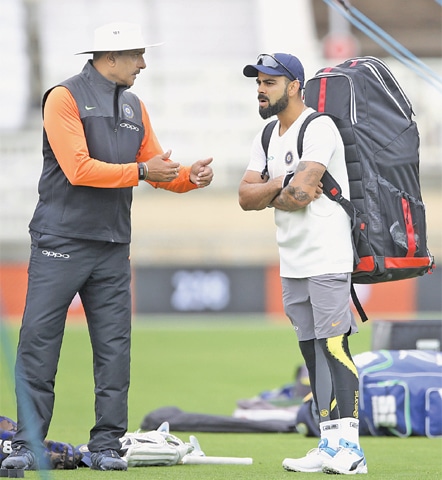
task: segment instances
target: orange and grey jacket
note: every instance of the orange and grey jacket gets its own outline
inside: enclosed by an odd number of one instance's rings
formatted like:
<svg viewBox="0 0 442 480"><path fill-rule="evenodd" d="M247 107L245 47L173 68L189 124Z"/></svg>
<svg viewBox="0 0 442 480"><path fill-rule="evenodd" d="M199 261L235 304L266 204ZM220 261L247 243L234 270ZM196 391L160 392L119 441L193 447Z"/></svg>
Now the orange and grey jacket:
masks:
<svg viewBox="0 0 442 480"><path fill-rule="evenodd" d="M129 243L131 236L130 212L132 200L132 187L139 184L137 162L145 162L163 151L151 127L150 120L144 105L137 96L103 77L89 61L80 73L46 92L43 98L44 129L43 134L43 168L39 183L39 200L29 228L38 232L67 237L123 243ZM196 188L189 180L190 167L181 167L179 177L171 182L148 182L153 186L181 193Z"/></svg>

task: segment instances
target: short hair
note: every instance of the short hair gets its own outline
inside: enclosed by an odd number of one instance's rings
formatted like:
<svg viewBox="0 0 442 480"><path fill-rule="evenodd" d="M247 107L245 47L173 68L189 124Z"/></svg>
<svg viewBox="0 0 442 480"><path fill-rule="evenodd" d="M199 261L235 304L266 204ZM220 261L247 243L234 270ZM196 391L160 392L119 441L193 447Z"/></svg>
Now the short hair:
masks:
<svg viewBox="0 0 442 480"><path fill-rule="evenodd" d="M108 53L109 52L102 51L98 51L100 52L93 52L93 61L97 61L98 60Z"/></svg>

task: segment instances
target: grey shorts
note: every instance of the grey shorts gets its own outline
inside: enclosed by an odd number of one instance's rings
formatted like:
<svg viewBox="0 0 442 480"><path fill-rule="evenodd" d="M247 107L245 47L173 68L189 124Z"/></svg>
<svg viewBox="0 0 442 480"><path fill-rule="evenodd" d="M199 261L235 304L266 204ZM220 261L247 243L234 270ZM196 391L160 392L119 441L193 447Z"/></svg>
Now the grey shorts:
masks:
<svg viewBox="0 0 442 480"><path fill-rule="evenodd" d="M295 278L282 278L283 301L285 313L289 318L297 334L299 342L314 339L329 338L348 333L352 334L357 332L357 325L350 307L350 296L351 274L345 273L341 274L328 274L299 279Z"/></svg>

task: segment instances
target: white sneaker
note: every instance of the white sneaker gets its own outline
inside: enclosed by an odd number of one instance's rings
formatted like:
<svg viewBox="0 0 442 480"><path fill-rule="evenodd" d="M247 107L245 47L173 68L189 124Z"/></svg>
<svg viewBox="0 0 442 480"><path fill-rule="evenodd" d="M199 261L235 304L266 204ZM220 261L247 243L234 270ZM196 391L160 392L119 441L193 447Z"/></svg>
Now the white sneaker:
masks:
<svg viewBox="0 0 442 480"><path fill-rule="evenodd" d="M363 451L359 448L357 444L341 439L340 442L340 447L334 456L324 461L322 472L329 474L343 474L347 475L360 474L367 474L368 472L366 460Z"/></svg>
<svg viewBox="0 0 442 480"><path fill-rule="evenodd" d="M282 465L284 469L289 471L310 473L317 472L322 472L324 462L333 458L337 453L337 451L329 447L327 439L322 439L319 443L318 447L311 450L304 457L297 459L287 458L283 460Z"/></svg>

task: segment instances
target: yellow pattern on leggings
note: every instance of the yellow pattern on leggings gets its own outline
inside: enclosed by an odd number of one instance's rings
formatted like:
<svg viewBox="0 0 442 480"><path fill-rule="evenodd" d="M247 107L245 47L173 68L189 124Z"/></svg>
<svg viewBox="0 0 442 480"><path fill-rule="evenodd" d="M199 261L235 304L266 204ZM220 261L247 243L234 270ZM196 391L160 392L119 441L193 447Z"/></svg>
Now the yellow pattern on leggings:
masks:
<svg viewBox="0 0 442 480"><path fill-rule="evenodd" d="M357 369L353 362L346 353L343 348L343 341L344 335L333 337L327 339L327 348L332 356L334 357L341 363L346 367L358 378L358 374Z"/></svg>

